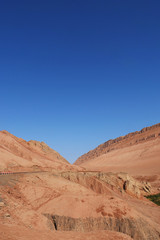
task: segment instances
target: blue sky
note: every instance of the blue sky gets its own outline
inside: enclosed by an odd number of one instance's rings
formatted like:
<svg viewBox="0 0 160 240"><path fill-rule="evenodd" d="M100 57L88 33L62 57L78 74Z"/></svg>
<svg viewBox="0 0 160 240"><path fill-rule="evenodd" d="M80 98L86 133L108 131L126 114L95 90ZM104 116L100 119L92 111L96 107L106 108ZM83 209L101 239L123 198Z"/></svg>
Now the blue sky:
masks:
<svg viewBox="0 0 160 240"><path fill-rule="evenodd" d="M6 1L0 2L0 128L7 130L13 134L26 140L33 139L43 141L56 150L72 163L81 155L108 140L154 124L160 122L160 1L136 0L132 1L124 0L87 0L29 1Z"/></svg>

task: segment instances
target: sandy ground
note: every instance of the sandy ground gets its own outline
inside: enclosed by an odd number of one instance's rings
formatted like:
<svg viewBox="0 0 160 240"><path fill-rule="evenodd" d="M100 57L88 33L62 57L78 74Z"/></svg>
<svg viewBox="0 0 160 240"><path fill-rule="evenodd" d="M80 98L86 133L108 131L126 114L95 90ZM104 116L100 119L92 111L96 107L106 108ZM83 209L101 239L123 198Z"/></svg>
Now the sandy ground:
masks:
<svg viewBox="0 0 160 240"><path fill-rule="evenodd" d="M125 234L112 232L110 231L100 231L85 233L69 232L65 232L45 231L37 231L32 229L28 229L23 227L15 226L5 226L0 224L0 240L26 240L30 239L39 240L44 240L48 239L55 240L65 240L63 239L69 240L73 239L78 240L85 240L83 239L90 240L130 240L131 238Z"/></svg>

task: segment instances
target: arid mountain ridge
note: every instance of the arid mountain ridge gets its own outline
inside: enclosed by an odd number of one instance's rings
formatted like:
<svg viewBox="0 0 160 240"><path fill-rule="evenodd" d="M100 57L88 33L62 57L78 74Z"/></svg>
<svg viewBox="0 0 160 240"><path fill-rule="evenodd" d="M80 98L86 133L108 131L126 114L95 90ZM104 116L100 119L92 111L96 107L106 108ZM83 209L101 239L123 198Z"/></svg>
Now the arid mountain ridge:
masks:
<svg viewBox="0 0 160 240"><path fill-rule="evenodd" d="M21 152L18 151L18 146L14 145L16 144L12 142L10 145L9 142L5 141L5 136L7 137L11 137L13 139L18 143L25 147L25 148L34 152L40 153L40 152L49 158L54 155L56 158L65 162L67 162L68 161L64 158L57 152L51 148L45 143L42 140L42 142L34 140L26 141L24 139L20 138L17 137L8 132L9 131L4 130L0 132L2 135L3 133L3 140L1 136L1 148L2 146L2 145L8 147L16 153L16 149L17 151L17 155L21 156Z"/></svg>
<svg viewBox="0 0 160 240"><path fill-rule="evenodd" d="M33 169L39 170L44 169L52 168L53 169L69 169L73 169L72 165L70 165L68 161L57 152L51 148L46 144L43 142L36 141L34 140L26 141L21 138L19 138L4 130L0 132L0 160L1 158L0 170L20 170L33 171Z"/></svg>
<svg viewBox="0 0 160 240"><path fill-rule="evenodd" d="M158 137L160 137L160 123L159 123L152 126L143 128L139 131L136 131L120 137L106 141L105 143L99 145L99 146L85 154L84 154L77 159L75 163L76 165L80 165L83 163L100 156L100 155L108 153L108 152L122 148L128 147L129 146L136 145L143 142L143 143L154 139Z"/></svg>
<svg viewBox="0 0 160 240"><path fill-rule="evenodd" d="M10 173L6 175L0 174L0 240L26 240L31 238L36 240L40 239L44 240L51 239L61 240L65 239L72 240L92 240L105 240L160 240L160 208L143 196L158 193L160 189L160 175L155 175L159 170L160 143L159 132L159 127L153 126L152 130L143 130L142 133L138 133L126 138L130 142L125 142L125 138L117 141L117 149L112 150L88 161L82 163L80 166L72 165L65 160L59 153L48 147L45 143L32 140L28 142L5 131L0 131L0 171L9 171ZM132 169L140 175L136 178L133 174ZM139 141L142 137L147 140ZM146 172L151 175L145 176ZM108 146L113 147L114 143ZM127 173L131 170L131 175Z"/></svg>

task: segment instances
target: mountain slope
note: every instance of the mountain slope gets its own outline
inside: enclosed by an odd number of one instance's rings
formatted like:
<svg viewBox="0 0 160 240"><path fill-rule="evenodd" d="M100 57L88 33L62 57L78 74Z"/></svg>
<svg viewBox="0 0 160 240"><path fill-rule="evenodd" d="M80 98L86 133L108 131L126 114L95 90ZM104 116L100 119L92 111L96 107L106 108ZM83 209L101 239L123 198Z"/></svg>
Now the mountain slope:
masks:
<svg viewBox="0 0 160 240"><path fill-rule="evenodd" d="M48 145L43 142L33 141L34 140L28 141L28 142L20 138L16 137L8 132L6 131L0 131L0 160L1 158L0 165L0 170L8 169L9 170L14 170L12 169L19 170L28 170L29 168L36 169L43 170L41 169L49 168L64 169L73 168L67 161L67 160L54 150L49 147Z"/></svg>
<svg viewBox="0 0 160 240"><path fill-rule="evenodd" d="M106 142L100 145L96 148L78 158L75 164L86 168L91 170L114 171L122 171L127 172L131 174L143 174L147 175L156 174L160 174L160 123L150 127L144 128L140 131L133 132L126 135Z"/></svg>
<svg viewBox="0 0 160 240"><path fill-rule="evenodd" d="M159 240L160 234L160 214L159 207L143 197L154 193L152 185L142 180L139 181L125 173L115 173L95 172L87 171L80 167L71 165L60 155L42 142L32 141L27 142L24 140L16 137L3 130L0 134L0 169L12 171L11 174L0 174L0 239L7 240L21 239L24 240L29 238L45 240L49 238L53 239L82 239L91 240L89 239L127 240L131 239L138 240ZM114 154L114 151L109 152Z"/></svg>

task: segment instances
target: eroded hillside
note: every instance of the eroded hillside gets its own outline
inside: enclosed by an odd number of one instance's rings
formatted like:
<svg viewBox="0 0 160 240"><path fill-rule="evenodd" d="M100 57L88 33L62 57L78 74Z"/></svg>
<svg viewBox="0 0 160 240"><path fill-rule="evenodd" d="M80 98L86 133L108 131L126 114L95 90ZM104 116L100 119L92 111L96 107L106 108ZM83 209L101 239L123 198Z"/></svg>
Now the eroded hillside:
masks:
<svg viewBox="0 0 160 240"><path fill-rule="evenodd" d="M54 150L49 147L48 145L43 142L36 141L32 140L27 142L21 138L19 138L13 135L6 131L0 131L0 158L1 160L0 165L0 169L1 171L5 170L18 171L26 171L54 169L60 169L58 170L67 169L72 169L75 168L71 166L67 161L67 160Z"/></svg>
<svg viewBox="0 0 160 240"><path fill-rule="evenodd" d="M160 235L160 225L159 227L160 215L159 208L144 197L142 195L152 193L152 187L145 182L140 182L125 174L117 174L81 172L44 172L40 173L32 173L8 175L0 175L0 193L1 201L0 214L1 222L6 230L8 225L12 228L18 226L23 228L28 232L31 228L31 232L42 231L42 235L48 234L50 230L54 235L58 231L75 231L80 233L82 237L81 231L86 233L86 240L88 232L97 231L102 231L107 230L106 234L111 235L107 232L111 230L118 234L122 233L136 240L158 240ZM24 239L21 234L22 239Z"/></svg>
<svg viewBox="0 0 160 240"><path fill-rule="evenodd" d="M144 128L140 131L133 132L121 137L108 141L103 144L99 145L98 147L83 155L75 162L75 166L76 165L84 167L89 170L110 171L118 172L120 171L127 172L133 175L159 175L160 173L160 124L157 124L150 127Z"/></svg>
<svg viewBox="0 0 160 240"><path fill-rule="evenodd" d="M58 240L65 239L108 240L160 240L160 208L143 196L154 194L158 189L158 185L154 185L156 177L139 176L135 178L126 172L119 172L115 173L106 171L92 171L76 166L70 165L61 155L57 153L42 142L31 141L27 142L12 135L3 130L0 134L0 168L11 172L5 175L0 174L0 239L5 240L26 240L32 238L36 240L40 239L45 240L49 238ZM153 148L157 148L152 140ZM156 137L156 141L160 140Z"/></svg>

